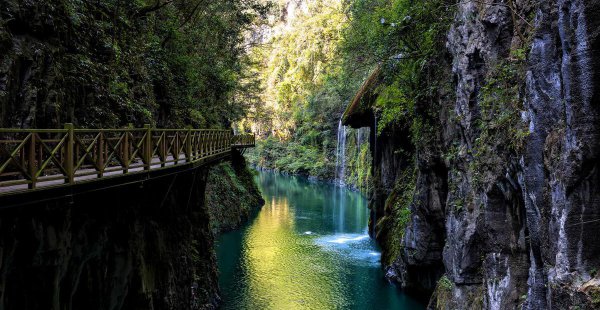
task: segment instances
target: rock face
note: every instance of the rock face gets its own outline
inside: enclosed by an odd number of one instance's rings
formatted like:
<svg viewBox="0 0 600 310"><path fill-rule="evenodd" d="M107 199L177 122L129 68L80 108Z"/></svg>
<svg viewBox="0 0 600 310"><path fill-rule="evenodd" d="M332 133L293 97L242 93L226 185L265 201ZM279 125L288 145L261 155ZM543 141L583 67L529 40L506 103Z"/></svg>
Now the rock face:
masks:
<svg viewBox="0 0 600 310"><path fill-rule="evenodd" d="M552 1L541 5L536 22L540 29L533 41L530 58L531 68L527 75L526 108L531 135L522 162L522 175L521 180L531 238L530 271L531 284L526 304L529 309L562 308L572 304L590 305L586 302L591 295L595 307L599 307L597 269L600 264L600 243L597 238L600 228L597 222L600 214L600 148L600 62L595 54L600 46L600 1Z"/></svg>
<svg viewBox="0 0 600 310"><path fill-rule="evenodd" d="M254 181L254 177L252 173L248 168L245 158L238 152L234 150L232 156L232 161L222 163L210 169L206 191L207 196L206 201L211 221L211 226L215 235L238 228L249 219L253 212L263 205L265 201L262 197L259 189Z"/></svg>
<svg viewBox="0 0 600 310"><path fill-rule="evenodd" d="M234 152L232 162L224 162L215 167L197 169L129 185L79 194L51 201L29 202L21 206L0 210L0 309L213 309L218 306L219 298L216 259L213 246L215 233L235 228L247 220L250 212L264 203L243 158L238 152Z"/></svg>
<svg viewBox="0 0 600 310"><path fill-rule="evenodd" d="M218 300L217 270L208 213L203 199L208 171L203 168L131 185L82 194L50 202L33 202L25 206L0 210L0 309L203 309L216 307Z"/></svg>
<svg viewBox="0 0 600 310"><path fill-rule="evenodd" d="M597 237L600 232L600 158L600 61L594 53L600 49L600 1L555 0L551 1L514 0L503 2L462 1L456 4L456 17L447 34L447 54L440 59L447 67L438 69L437 79L451 81L451 95L440 89L432 102L416 108L435 112L420 114L427 118L435 131L429 143L422 145L410 143L410 134L400 129L389 129L378 137L372 137L373 167L376 189L371 201L372 228L384 251L383 262L387 265L388 277L406 288L433 293L429 307L433 309L594 309L600 307L600 242ZM410 212L403 213L395 210L394 204L404 204Z"/></svg>

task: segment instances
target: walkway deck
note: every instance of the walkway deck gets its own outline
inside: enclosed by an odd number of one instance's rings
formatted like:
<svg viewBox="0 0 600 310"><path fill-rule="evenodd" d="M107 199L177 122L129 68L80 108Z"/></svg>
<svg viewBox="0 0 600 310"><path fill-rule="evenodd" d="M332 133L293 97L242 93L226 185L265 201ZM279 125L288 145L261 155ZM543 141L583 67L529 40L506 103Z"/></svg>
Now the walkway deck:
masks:
<svg viewBox="0 0 600 310"><path fill-rule="evenodd" d="M0 129L0 197L31 192L52 188L64 187L106 179L116 179L131 175L149 175L155 171L163 171L175 168L195 167L222 159L230 155L232 149L241 149L255 147L255 137L249 134L234 135L228 130L190 129L154 129L149 127L134 129L74 129L71 124L67 124L64 129Z"/></svg>

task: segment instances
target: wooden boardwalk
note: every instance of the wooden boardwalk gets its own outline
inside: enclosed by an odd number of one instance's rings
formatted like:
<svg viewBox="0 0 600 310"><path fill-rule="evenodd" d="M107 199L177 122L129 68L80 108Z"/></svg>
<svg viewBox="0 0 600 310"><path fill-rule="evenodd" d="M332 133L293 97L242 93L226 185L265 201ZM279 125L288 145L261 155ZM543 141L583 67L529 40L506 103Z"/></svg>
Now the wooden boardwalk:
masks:
<svg viewBox="0 0 600 310"><path fill-rule="evenodd" d="M229 156L232 149L243 149L255 146L255 136L250 134L234 135L228 130L198 129L155 129L150 127L127 129L75 129L71 124L67 124L64 129L0 129L0 196L19 194L50 188L62 187L106 179L114 179L130 175L136 175L185 166L196 166Z"/></svg>

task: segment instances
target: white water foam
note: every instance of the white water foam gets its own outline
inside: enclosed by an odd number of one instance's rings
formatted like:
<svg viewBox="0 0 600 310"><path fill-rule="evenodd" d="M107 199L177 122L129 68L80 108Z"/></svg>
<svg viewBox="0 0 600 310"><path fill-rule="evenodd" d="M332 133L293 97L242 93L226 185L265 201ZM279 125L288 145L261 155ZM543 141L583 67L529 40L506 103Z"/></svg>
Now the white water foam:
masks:
<svg viewBox="0 0 600 310"><path fill-rule="evenodd" d="M380 261L381 253L377 252L368 234L337 234L325 236L315 239L315 243L326 251L335 253L341 256L340 258L345 259L349 262L355 264L364 264L378 266Z"/></svg>

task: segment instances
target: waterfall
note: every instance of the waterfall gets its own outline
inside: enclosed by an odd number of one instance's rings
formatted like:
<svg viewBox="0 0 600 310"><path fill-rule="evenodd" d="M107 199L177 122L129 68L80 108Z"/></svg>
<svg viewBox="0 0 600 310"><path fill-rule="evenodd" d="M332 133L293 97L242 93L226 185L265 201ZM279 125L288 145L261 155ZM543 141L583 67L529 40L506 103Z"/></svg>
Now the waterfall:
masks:
<svg viewBox="0 0 600 310"><path fill-rule="evenodd" d="M378 133L377 124L378 126L377 115L375 111L374 116L374 123L373 127L374 131L372 134L373 134L373 155L372 163L374 170L378 163L377 162L377 137ZM371 209L373 222L372 225L372 237L376 237L377 215L377 209L376 204L373 204L372 211Z"/></svg>
<svg viewBox="0 0 600 310"><path fill-rule="evenodd" d="M340 185L345 185L345 178L346 158L345 154L346 150L346 146L347 128L342 124L342 120L340 119L338 126L337 138L336 159L336 183Z"/></svg>

